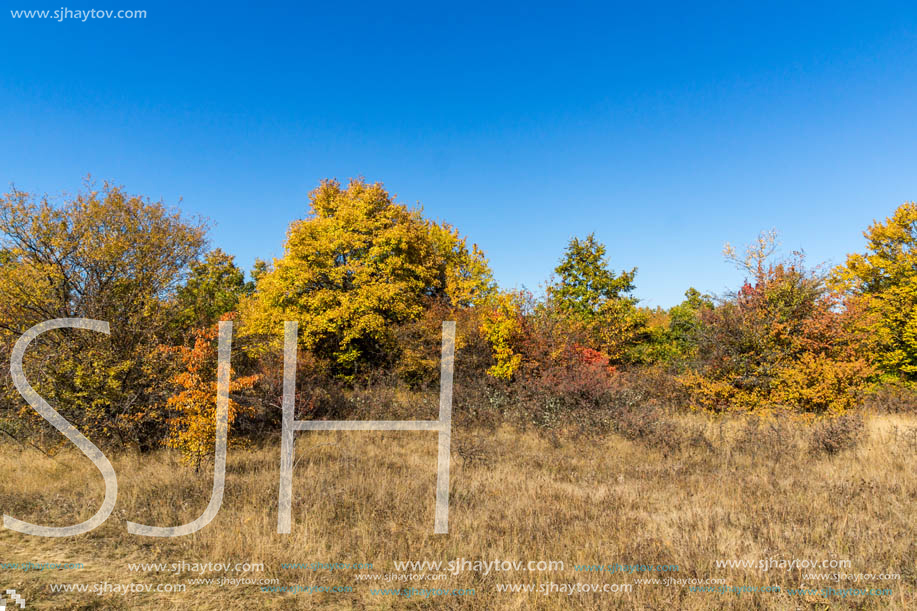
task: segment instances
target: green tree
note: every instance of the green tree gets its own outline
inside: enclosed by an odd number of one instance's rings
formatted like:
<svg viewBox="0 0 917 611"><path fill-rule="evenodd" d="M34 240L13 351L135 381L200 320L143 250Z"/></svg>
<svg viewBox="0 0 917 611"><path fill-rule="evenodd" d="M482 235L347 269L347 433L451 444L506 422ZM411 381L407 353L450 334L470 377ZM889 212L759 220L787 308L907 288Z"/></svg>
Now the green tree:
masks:
<svg viewBox="0 0 917 611"><path fill-rule="evenodd" d="M234 257L225 253L218 248L207 253L202 261L191 262L189 276L185 284L178 289L176 324L178 329L184 331L212 326L219 320L222 315L235 310L241 297L252 292L254 287L253 283L245 283L244 272L234 264Z"/></svg>
<svg viewBox="0 0 917 611"><path fill-rule="evenodd" d="M397 203L379 183L369 184L362 180L352 180L345 189L335 180L326 180L310 194L312 212L308 218L294 222L289 228L283 257L260 269L255 296L244 310L251 328L277 335L281 320L299 320L301 343L341 377L352 377L360 366L391 362L400 352L392 326L418 320L432 301L445 301L452 307L468 307L493 292L493 283L486 259L475 244L469 249L465 240L453 228L424 219L420 211Z"/></svg>
<svg viewBox="0 0 917 611"><path fill-rule="evenodd" d="M555 308L565 316L586 321L591 321L600 316L609 302L624 300L633 304L637 301L629 296L634 287L633 282L637 268L617 274L608 269L605 246L596 240L594 234L590 233L584 240L575 237L571 239L559 264L555 269L557 280L550 288L550 295Z"/></svg>
<svg viewBox="0 0 917 611"><path fill-rule="evenodd" d="M834 285L861 299L873 317L871 331L879 342L877 364L886 375L898 377L912 384L917 383L917 204L907 201L883 222L876 221L863 233L867 240L867 253L849 255L845 264L835 268L831 279Z"/></svg>
<svg viewBox="0 0 917 611"><path fill-rule="evenodd" d="M636 309L637 299L631 295L636 268L616 274L608 268L605 246L596 240L594 234L590 234L584 239L572 237L559 264L555 269L556 279L549 285L547 293L550 308L563 318L575 325L579 325L587 329L599 348L615 362L625 359L625 353L646 331L647 314Z"/></svg>
<svg viewBox="0 0 917 611"><path fill-rule="evenodd" d="M701 324L700 315L704 312L712 310L714 306L712 297L701 293L692 287L685 292L685 300L669 310L669 336L677 354L682 358L689 358L695 355Z"/></svg>
<svg viewBox="0 0 917 611"><path fill-rule="evenodd" d="M4 363L16 339L32 325L55 318L84 317L110 322L111 335L64 329L44 334L31 345L23 365L32 386L72 423L98 440L114 439L143 441L157 419L148 417L161 408L168 376L168 360L156 349L172 326L174 295L191 262L198 258L204 246L206 229L201 221L189 221L159 203L126 194L122 188L105 183L101 190L88 189L77 196L57 203L16 190L0 198L0 246L6 254L0 269L0 347ZM44 423L9 384L2 405L3 420L15 429L29 422L45 431Z"/></svg>
<svg viewBox="0 0 917 611"><path fill-rule="evenodd" d="M709 295L705 295L690 287L685 293L685 300L666 311L658 310L648 311L648 323L646 337L630 351L629 358L633 361L646 364L662 363L680 368L684 367L697 356L698 341L702 324L701 315L714 307L713 300Z"/></svg>

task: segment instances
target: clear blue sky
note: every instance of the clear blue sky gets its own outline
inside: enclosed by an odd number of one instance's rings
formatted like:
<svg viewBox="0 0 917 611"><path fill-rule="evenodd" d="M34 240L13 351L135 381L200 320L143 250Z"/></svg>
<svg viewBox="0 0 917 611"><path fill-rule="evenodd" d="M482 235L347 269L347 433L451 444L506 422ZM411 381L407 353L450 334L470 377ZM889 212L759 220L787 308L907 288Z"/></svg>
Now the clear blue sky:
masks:
<svg viewBox="0 0 917 611"><path fill-rule="evenodd" d="M416 3L245 5L225 1L206 8L141 0L70 5L11 0L0 15L0 183L38 192L76 191L87 173L165 202L213 219L212 243L234 254L247 270L256 257L280 256L287 225L307 212L307 194L323 177L358 177L384 182L404 203L422 203L428 216L450 222L485 249L500 284L536 288L545 281L570 237L593 231L607 244L613 268L638 267L636 295L647 305L672 306L689 286L719 294L741 278L720 256L724 241L746 244L762 229L777 227L787 250L804 247L812 261L842 262L845 253L863 248L862 229L917 195L917 13L914 3L722 4L590 4ZM13 20L8 9L61 8L146 9L146 20Z"/></svg>

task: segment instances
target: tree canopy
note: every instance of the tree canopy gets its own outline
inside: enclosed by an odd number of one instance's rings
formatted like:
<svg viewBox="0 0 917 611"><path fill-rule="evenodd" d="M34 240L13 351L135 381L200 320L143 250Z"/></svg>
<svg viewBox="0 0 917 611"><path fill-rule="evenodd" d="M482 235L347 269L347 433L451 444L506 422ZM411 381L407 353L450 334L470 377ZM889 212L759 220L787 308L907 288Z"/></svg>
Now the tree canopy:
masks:
<svg viewBox="0 0 917 611"><path fill-rule="evenodd" d="M301 343L343 376L351 376L359 365L386 362L397 351L391 326L418 319L432 300L446 301L451 307L467 307L491 293L494 285L486 258L476 244L470 247L454 228L423 218L421 210L399 205L380 183L368 184L363 179L353 180L345 187L333 180L326 180L310 194L310 216L289 226L283 257L274 261L271 269L260 271L254 300L246 310L256 327L277 332L279 320L299 320Z"/></svg>
<svg viewBox="0 0 917 611"><path fill-rule="evenodd" d="M6 362L14 340L34 324L55 318L84 317L110 322L111 336L79 331L47 332L32 344L24 364L32 385L79 428L94 428L97 437L135 437L143 415L160 407L164 380L156 348L169 328L174 315L173 298L184 277L205 246L206 227L201 221L189 220L159 203L125 193L123 188L106 183L98 190L91 189L59 202L15 190L0 199L0 242L5 256L0 269L0 333ZM8 413L18 407L38 419L9 384L3 407Z"/></svg>
<svg viewBox="0 0 917 611"><path fill-rule="evenodd" d="M558 315L572 324L581 326L593 337L596 344L614 363L624 361L629 347L646 331L646 314L636 309L637 299L632 296L636 268L616 274L610 270L606 255L606 247L591 233L584 239L572 237L555 271L556 278L547 288L549 307Z"/></svg>
<svg viewBox="0 0 917 611"><path fill-rule="evenodd" d="M252 292L255 284L245 282L243 271L235 265L233 256L227 254L220 249L216 249L207 253L202 260L192 262L187 280L178 290L176 295L177 309L175 324L178 330L200 329L214 325L222 315L235 310L241 297Z"/></svg>
<svg viewBox="0 0 917 611"><path fill-rule="evenodd" d="M834 271L833 280L836 285L863 299L869 311L874 314L871 328L879 342L878 364L887 375L898 376L911 383L917 382L917 203L907 202L900 206L891 217L886 218L884 222L875 222L863 233L867 240L867 253L849 255L845 263Z"/></svg>

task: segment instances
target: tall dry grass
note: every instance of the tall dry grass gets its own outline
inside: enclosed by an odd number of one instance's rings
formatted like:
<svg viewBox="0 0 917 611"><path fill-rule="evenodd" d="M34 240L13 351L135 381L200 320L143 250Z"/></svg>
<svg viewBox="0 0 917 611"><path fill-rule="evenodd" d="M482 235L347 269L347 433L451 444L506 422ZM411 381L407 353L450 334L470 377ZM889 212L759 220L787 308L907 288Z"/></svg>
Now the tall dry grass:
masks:
<svg viewBox="0 0 917 611"><path fill-rule="evenodd" d="M128 535L124 520L168 526L193 520L204 508L210 495L211 472L195 473L166 452L112 456L121 486L116 511L103 526L84 536L61 539L31 537L0 529L1 562L82 562L85 568L74 571L0 571L0 586L24 593L30 609L561 609L917 609L917 542L916 420L911 416L886 415L869 418L860 442L833 452L821 450L816 430L790 421L754 423L686 415L600 437L543 435L502 426L491 430L456 426L453 443L449 536L432 535L436 454L435 434L420 432L336 432L297 434L292 534L276 534L279 442L256 448L230 450L223 508L211 525L190 536L165 540ZM51 459L31 449L5 444L0 455L2 512L35 523L65 525L90 517L102 499L102 478L80 454L62 454ZM901 573L901 580L866 583L806 582L810 586L894 588L892 596L807 597L785 594L724 594L691 592L687 586L635 585L630 593L554 595L497 593L498 583L633 583L634 578L724 578L729 586L801 586L802 571L716 568L716 560L769 559L850 559L849 573ZM196 576L129 572L128 562L181 562L263 562L267 570L247 577L279 579L281 585L353 586L353 593L262 593L258 585L190 586L184 593L115 595L51 594L49 583L177 583ZM554 572L465 573L440 581L411 584L416 587L474 588L476 595L410 599L371 595L371 583L356 580L355 573L391 573L393 560L455 560L563 560L566 569ZM678 564L679 573L620 575L576 572L574 564ZM283 570L279 565L294 562L373 562L373 571Z"/></svg>

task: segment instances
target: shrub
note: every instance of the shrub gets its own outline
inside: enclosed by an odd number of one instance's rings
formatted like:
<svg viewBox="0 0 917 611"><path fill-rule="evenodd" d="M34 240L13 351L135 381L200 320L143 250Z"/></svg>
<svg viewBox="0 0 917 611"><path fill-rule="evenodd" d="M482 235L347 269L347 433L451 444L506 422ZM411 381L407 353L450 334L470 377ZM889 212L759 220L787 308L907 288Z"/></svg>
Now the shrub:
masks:
<svg viewBox="0 0 917 611"><path fill-rule="evenodd" d="M773 461L778 461L796 454L798 447L799 432L805 425L803 421L796 419L795 421L783 414L779 413L767 419L751 416L744 418L743 426L739 431L732 445L733 450L758 458L765 457Z"/></svg>
<svg viewBox="0 0 917 611"><path fill-rule="evenodd" d="M216 435L217 366L217 351L213 343L217 337L217 326L194 331L195 342L192 348L183 346L168 349L179 354L184 370L173 377L172 382L181 389L167 400L167 405L176 413L168 420L169 432L164 445L181 450L184 461L198 468L204 457L214 454ZM259 379L257 375L241 377L233 376L234 370L230 366L230 381L228 391L232 393L251 389ZM250 408L230 398L228 402L228 426L232 425L238 415Z"/></svg>
<svg viewBox="0 0 917 611"><path fill-rule="evenodd" d="M844 450L856 447L865 436L865 426L862 415L852 412L836 417L823 419L815 423L811 429L809 443L809 451L813 454L827 454L832 455Z"/></svg>
<svg viewBox="0 0 917 611"><path fill-rule="evenodd" d="M714 446L707 437L705 424L697 422L681 422L666 416L660 408L647 406L641 402L633 402L634 394L630 394L631 401L618 407L613 413L613 429L624 438L661 451L665 456L671 453L689 448L701 448L707 451L714 451Z"/></svg>
<svg viewBox="0 0 917 611"><path fill-rule="evenodd" d="M633 441L647 440L655 436L661 422L661 414L659 409L642 407L625 393L624 402L615 410L614 431L626 439Z"/></svg>
<svg viewBox="0 0 917 611"><path fill-rule="evenodd" d="M917 413L917 391L905 384L898 382L888 382L877 386L864 395L862 403L864 408L875 413Z"/></svg>
<svg viewBox="0 0 917 611"><path fill-rule="evenodd" d="M528 368L515 385L520 405L524 410L523 416L531 423L546 428L573 425L581 432L606 430L609 424L608 413L617 384L616 373L606 362L590 353L585 353L576 345L566 347L554 360Z"/></svg>
<svg viewBox="0 0 917 611"><path fill-rule="evenodd" d="M822 274L805 268L803 255L799 253L787 261L766 265L764 259L769 255L768 238L763 237L758 247L751 249L745 264L753 276L739 291L723 300L716 308L701 311L697 366L680 378L690 394L692 407L714 411L754 411L777 407L790 411L812 414L842 413L855 405L858 397L868 386L876 373L870 365L871 343L863 318L864 313L855 300L846 301L827 291Z"/></svg>

